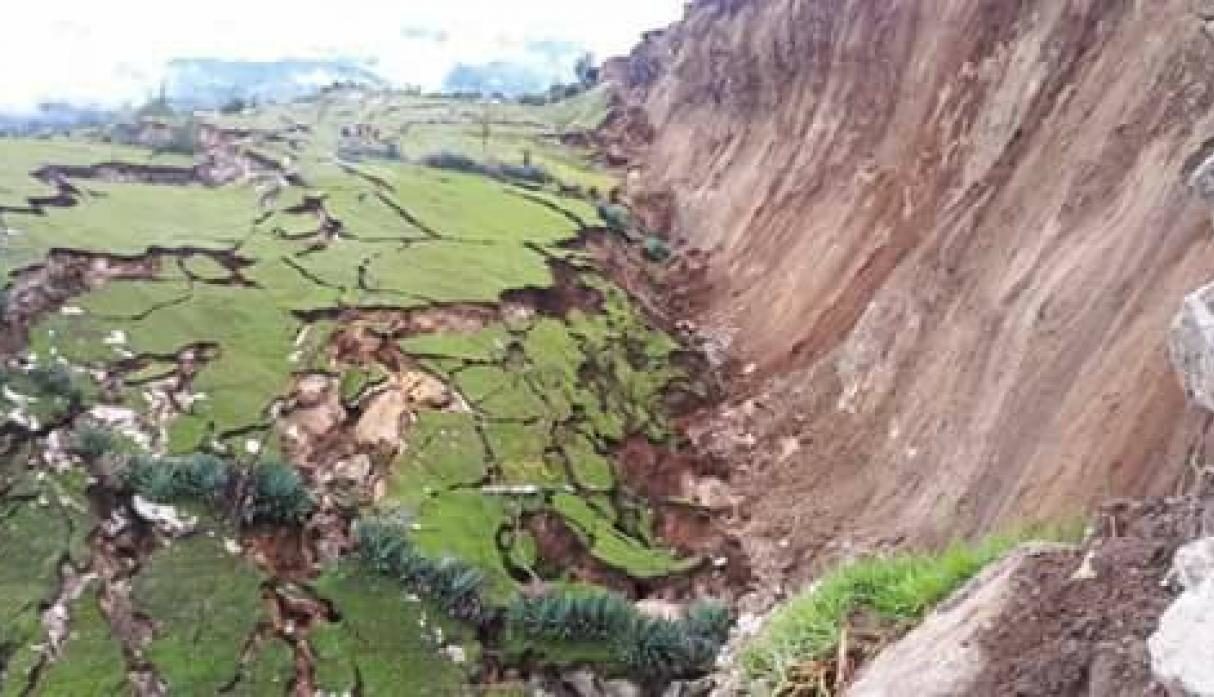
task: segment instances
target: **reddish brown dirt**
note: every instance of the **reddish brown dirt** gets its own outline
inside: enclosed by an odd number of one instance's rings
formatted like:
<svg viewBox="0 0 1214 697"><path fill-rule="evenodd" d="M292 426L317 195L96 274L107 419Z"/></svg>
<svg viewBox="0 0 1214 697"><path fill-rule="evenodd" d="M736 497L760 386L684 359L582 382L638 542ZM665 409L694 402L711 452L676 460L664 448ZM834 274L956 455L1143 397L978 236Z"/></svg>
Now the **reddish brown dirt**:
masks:
<svg viewBox="0 0 1214 697"><path fill-rule="evenodd" d="M581 279L581 272L569 263L559 259L549 259L548 265L554 279L553 285L549 287L529 287L507 290L501 294L501 301L505 304L516 304L525 306L544 316L563 318L575 310L585 313L596 313L602 311L603 297L600 291L583 283Z"/></svg>
<svg viewBox="0 0 1214 697"><path fill-rule="evenodd" d="M592 556L586 546L577 535L558 515L547 510L524 517L523 527L532 534L536 542L539 572L543 575L558 577L567 571L571 580L600 585L636 598L639 593L637 582L622 573L612 570Z"/></svg>
<svg viewBox="0 0 1214 697"><path fill-rule="evenodd" d="M308 537L303 529L296 527L276 527L260 526L244 532L241 537L243 545L248 548L250 557L270 573L272 577L299 582L306 581L314 572L316 568L312 545L308 545Z"/></svg>
<svg viewBox="0 0 1214 697"><path fill-rule="evenodd" d="M670 237L700 251L684 268L686 318L722 342L748 371L731 385L737 400L699 420L697 441L735 466L732 482L750 499L742 532L758 562L807 578L815 561L860 547L937 542L1021 520L1081 515L1109 496L1160 495L1175 490L1187 451L1208 447L1201 419L1187 408L1164 351L1168 324L1183 295L1214 277L1214 249L1209 210L1184 181L1214 128L1214 45L1188 0L974 1L879 3L862 0L699 0L672 30L653 34L630 58L607 71L619 84L619 108L602 135L638 167L626 192L646 220L670 220Z"/></svg>
<svg viewBox="0 0 1214 697"><path fill-rule="evenodd" d="M1162 689L1152 685L1145 641L1174 597L1163 585L1176 547L1199 534L1202 506L1187 498L1138 502L1117 502L1101 507L1097 539L1084 550L1036 557L1013 578L1011 606L979 641L991 661L974 690L974 694L1002 694L1023 697L1121 697L1164 696ZM1074 574L1088 554L1095 578L1077 579Z"/></svg>
<svg viewBox="0 0 1214 697"><path fill-rule="evenodd" d="M614 453L618 474L637 494L654 501L676 496L682 493L684 479L689 474L697 473L702 465L689 453L674 451L657 446L642 436L634 436L623 441Z"/></svg>

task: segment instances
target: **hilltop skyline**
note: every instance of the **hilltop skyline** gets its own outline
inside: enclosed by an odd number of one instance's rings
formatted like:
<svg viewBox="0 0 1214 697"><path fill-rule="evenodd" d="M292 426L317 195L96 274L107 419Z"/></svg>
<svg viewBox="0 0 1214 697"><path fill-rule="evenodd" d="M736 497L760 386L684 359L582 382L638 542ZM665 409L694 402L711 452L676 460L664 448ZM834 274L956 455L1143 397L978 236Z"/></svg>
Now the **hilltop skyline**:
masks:
<svg viewBox="0 0 1214 697"><path fill-rule="evenodd" d="M208 4L205 13L185 14L156 12L160 6L139 0L100 5L82 0L66 0L53 5L25 6L9 12L11 30L0 44L0 59L7 65L22 65L22 71L10 71L0 88L0 111L28 112L44 101L65 101L85 105L113 107L145 100L165 78L168 62L182 58L267 61L287 59L333 59L358 64L394 83L438 90L455 67L505 61L523 66L543 79L563 77L581 50L603 57L626 52L644 31L668 24L680 15L682 0L619 0L608 12L589 17L584 6L550 0L506 4L481 0L452 0L440 3L386 9L368 0L352 0L336 6L317 6L304 13L280 0L252 4L221 0Z"/></svg>

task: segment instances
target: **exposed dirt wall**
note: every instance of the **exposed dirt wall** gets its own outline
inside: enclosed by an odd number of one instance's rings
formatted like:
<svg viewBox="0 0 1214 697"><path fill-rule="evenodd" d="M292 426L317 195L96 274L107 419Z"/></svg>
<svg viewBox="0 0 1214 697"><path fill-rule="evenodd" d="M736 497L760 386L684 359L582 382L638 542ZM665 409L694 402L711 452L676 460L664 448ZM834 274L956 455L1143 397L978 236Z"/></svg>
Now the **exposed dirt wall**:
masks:
<svg viewBox="0 0 1214 697"><path fill-rule="evenodd" d="M872 2L868 0L700 0L669 31L652 35L624 64L612 64L621 99L602 136L634 157L628 192L633 202L662 201L650 218L671 220L671 237L711 253L695 319L715 335L728 337L741 366L734 405L706 420L702 441L735 462L757 537L786 543L772 559L798 570L824 545L942 539L1027 518L1078 516L1108 496L1157 494L1176 490L1189 449L1202 446L1205 420L1188 410L1165 353L1167 326L1183 294L1214 276L1214 235L1209 208L1186 185L1186 176L1208 153L1214 127L1214 39L1189 0L942 0L935 2Z"/></svg>

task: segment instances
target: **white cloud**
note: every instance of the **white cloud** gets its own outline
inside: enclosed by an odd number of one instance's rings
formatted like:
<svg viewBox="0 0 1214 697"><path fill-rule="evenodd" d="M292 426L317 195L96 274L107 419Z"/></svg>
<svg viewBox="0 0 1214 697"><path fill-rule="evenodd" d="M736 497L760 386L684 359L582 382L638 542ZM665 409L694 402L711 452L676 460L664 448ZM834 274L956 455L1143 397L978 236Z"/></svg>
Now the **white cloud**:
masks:
<svg viewBox="0 0 1214 697"><path fill-rule="evenodd" d="M579 43L602 57L627 51L642 31L669 23L679 15L684 0L614 0L607 5L565 0L406 0L400 3L381 0L343 0L331 3L305 3L294 0L213 0L191 3L139 0L57 0L39 3L21 2L5 10L4 30L0 37L0 110L25 109L47 98L111 104L144 99L160 80L165 62L176 57L210 57L259 60L287 58L350 57L374 61L376 70L393 81L436 87L455 62L477 63L520 56L529 40L558 40Z"/></svg>

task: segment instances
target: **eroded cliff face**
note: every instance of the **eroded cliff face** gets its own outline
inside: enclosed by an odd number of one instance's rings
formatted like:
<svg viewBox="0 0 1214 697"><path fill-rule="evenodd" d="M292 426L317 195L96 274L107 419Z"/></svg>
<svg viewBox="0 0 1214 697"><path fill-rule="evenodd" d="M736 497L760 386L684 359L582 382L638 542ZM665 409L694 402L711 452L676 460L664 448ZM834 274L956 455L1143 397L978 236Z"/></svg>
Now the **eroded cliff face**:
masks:
<svg viewBox="0 0 1214 697"><path fill-rule="evenodd" d="M1210 207L1186 185L1188 176L1214 149L1214 43L1200 5L1184 0L938 0L912 3L860 0L700 0L670 30L650 37L628 60L608 66L622 99L604 133L635 159L628 192L651 224L668 226L672 237L709 254L694 306L699 324L732 338L731 351L743 366L735 401L705 420L701 440L736 462L734 482L747 497L752 537L781 545L771 560L800 573L821 553L849 545L938 540L1029 519L1077 517L1108 496L1168 493L1181 485L1188 464L1204 454L1206 419L1188 407L1165 352L1168 325L1184 294L1214 277L1214 235Z"/></svg>

